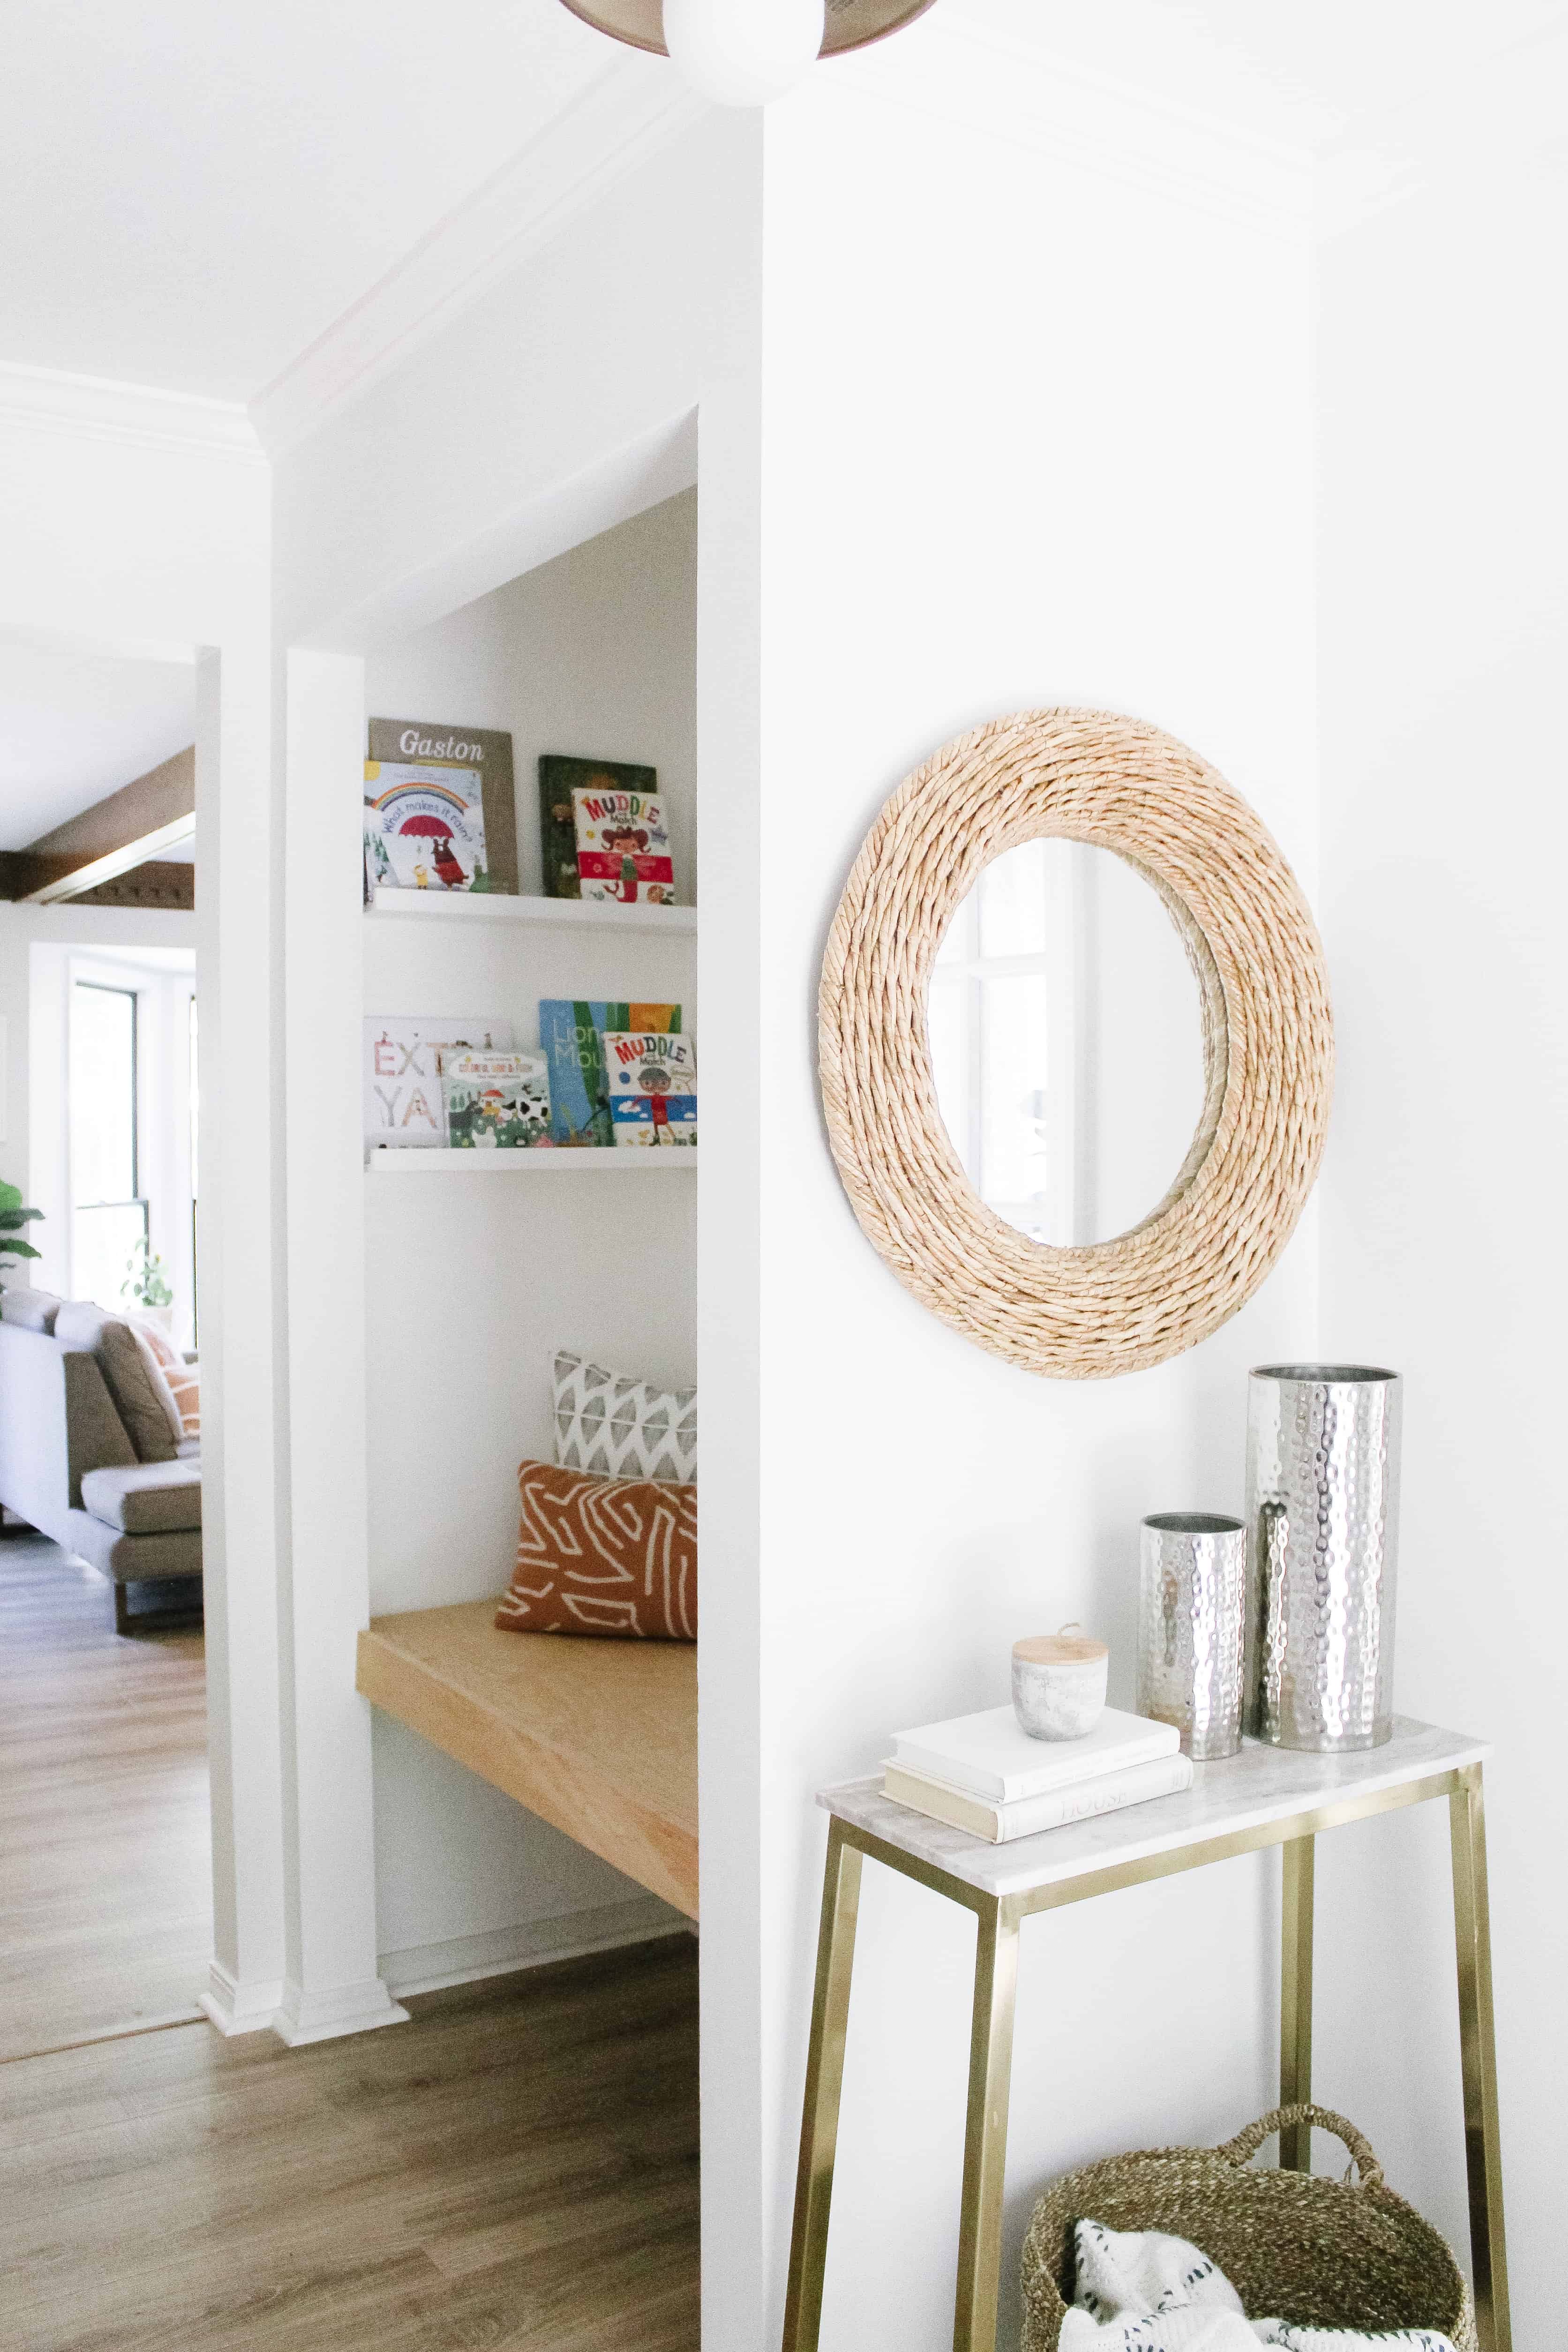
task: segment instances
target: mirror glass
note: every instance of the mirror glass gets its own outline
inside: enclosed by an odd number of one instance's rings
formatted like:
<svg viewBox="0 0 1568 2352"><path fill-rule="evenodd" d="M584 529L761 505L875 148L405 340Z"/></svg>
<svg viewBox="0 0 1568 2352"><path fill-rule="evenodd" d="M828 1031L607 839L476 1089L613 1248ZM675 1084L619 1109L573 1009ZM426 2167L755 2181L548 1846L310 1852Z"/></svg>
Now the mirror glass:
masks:
<svg viewBox="0 0 1568 2352"><path fill-rule="evenodd" d="M928 1007L929 1042L941 1114L972 1184L998 1215L1035 1240L1062 1246L1109 1239L1140 1223L1162 1201L1190 1150L1205 1101L1199 988L1177 929L1162 898L1137 870L1111 852L1059 839L1039 839L1005 852L987 867L952 915L933 968Z"/></svg>

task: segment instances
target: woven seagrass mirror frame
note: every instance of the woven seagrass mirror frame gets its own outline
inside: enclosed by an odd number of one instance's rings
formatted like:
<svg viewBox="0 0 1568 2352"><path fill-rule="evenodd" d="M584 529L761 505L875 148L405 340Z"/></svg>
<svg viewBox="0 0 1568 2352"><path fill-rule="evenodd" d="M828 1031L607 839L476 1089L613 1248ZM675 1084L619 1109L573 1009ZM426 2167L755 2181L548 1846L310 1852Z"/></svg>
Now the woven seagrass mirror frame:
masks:
<svg viewBox="0 0 1568 2352"><path fill-rule="evenodd" d="M1288 864L1254 812L1204 760L1152 725L1095 710L1058 709L1005 717L948 744L906 780L885 804L853 867L830 933L819 989L819 1068L830 1144L864 1233L907 1289L957 1331L1016 1365L1054 1378L1102 1378L1152 1366L1196 1344L1237 1311L1264 1281L1295 1227L1321 1162L1332 1087L1332 1023L1323 952L1310 909ZM1139 1225L1104 1243L1058 1248L1032 1240L984 1205L963 1171L938 1108L927 1037L927 993L933 961L950 919L985 866L1005 851L1040 836L1058 836L1110 849L1133 866L1159 894L1180 934L1198 986L1205 1085L1204 1105L1191 1148L1166 1195Z"/></svg>

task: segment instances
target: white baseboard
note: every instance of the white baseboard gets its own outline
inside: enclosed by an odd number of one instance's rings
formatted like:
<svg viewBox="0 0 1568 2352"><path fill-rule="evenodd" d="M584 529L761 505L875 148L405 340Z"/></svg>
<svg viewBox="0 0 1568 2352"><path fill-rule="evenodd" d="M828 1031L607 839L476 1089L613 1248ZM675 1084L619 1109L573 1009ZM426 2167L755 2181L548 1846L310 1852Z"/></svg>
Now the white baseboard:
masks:
<svg viewBox="0 0 1568 2352"><path fill-rule="evenodd" d="M271 2022L275 2032L291 2048L409 2021L407 2012L393 2000L384 1980L379 1977L320 1993L308 1993L295 1982L286 1981L281 2002Z"/></svg>
<svg viewBox="0 0 1568 2352"><path fill-rule="evenodd" d="M692 1923L658 1897L650 1895L584 1909L503 1929L379 1954L378 1964L383 1980L392 1994L401 1998L689 1930Z"/></svg>
<svg viewBox="0 0 1568 2352"><path fill-rule="evenodd" d="M199 2006L217 2031L229 2037L267 2030L273 2024L283 1998L283 1980L262 1980L242 1986L216 1958L209 1965L208 1990L199 1998Z"/></svg>

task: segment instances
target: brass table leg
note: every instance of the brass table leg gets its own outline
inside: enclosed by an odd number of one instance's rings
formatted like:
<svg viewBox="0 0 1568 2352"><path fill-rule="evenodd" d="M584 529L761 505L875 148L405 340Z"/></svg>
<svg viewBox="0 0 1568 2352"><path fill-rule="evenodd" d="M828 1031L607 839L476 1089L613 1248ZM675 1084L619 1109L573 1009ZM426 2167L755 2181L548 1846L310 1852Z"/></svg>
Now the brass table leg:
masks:
<svg viewBox="0 0 1568 2352"><path fill-rule="evenodd" d="M1479 1762L1463 1768L1450 1802L1450 1814L1462 2074L1472 2261L1480 2352L1510 2352L1511 2340L1507 2277L1497 2091L1482 1771Z"/></svg>
<svg viewBox="0 0 1568 2352"><path fill-rule="evenodd" d="M1309 2103L1311 2098L1315 1844L1311 1834L1288 1842L1282 1848L1281 1967L1279 2098L1280 2106ZM1287 2126L1280 2133L1280 2168L1308 2173L1311 2168L1310 2126Z"/></svg>
<svg viewBox="0 0 1568 2352"><path fill-rule="evenodd" d="M817 2352L862 1862L861 1851L847 1843L837 1818L829 1827L783 2341L784 2352Z"/></svg>
<svg viewBox="0 0 1568 2352"><path fill-rule="evenodd" d="M1001 1901L979 1916L953 2344L955 2352L994 2352L1004 2179L1009 2099L1019 1927Z"/></svg>

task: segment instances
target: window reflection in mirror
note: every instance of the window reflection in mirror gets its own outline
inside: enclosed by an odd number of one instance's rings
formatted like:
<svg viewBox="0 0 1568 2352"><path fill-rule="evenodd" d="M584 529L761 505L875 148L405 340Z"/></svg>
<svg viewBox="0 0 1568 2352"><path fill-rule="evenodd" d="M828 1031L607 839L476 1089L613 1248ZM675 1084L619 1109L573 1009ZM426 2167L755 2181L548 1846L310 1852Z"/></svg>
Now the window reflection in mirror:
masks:
<svg viewBox="0 0 1568 2352"><path fill-rule="evenodd" d="M929 1042L941 1114L970 1180L991 1208L1030 1238L1060 1246L1107 1239L1141 1223L1163 1198L1189 1150L1204 1103L1204 1075L1198 992L1180 938L1161 898L1134 868L1106 850L1056 839L1027 842L994 860L953 914L934 964L928 1004Z"/></svg>

